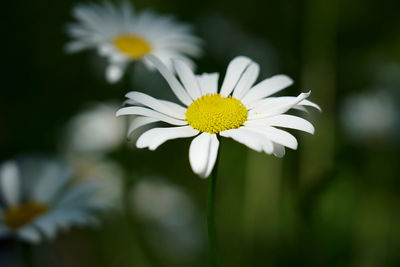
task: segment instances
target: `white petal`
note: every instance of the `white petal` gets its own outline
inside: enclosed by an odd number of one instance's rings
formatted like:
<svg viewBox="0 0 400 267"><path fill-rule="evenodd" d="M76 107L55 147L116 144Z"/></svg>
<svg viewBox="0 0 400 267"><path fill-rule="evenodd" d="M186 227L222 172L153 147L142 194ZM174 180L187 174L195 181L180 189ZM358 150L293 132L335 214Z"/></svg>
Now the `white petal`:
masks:
<svg viewBox="0 0 400 267"><path fill-rule="evenodd" d="M115 50L107 56L111 65L119 66L124 72L128 64L129 58L127 58L125 54L121 53L117 50Z"/></svg>
<svg viewBox="0 0 400 267"><path fill-rule="evenodd" d="M276 157L281 158L285 155L285 147L282 145L275 143L273 143L273 153Z"/></svg>
<svg viewBox="0 0 400 267"><path fill-rule="evenodd" d="M92 198L96 192L97 193L100 189L100 183L90 182L82 182L78 184L69 188L69 189L60 199L57 203L57 208L73 207L76 208L81 206L84 205L86 200Z"/></svg>
<svg viewBox="0 0 400 267"><path fill-rule="evenodd" d="M308 106L313 107L320 111L320 112L322 111L320 107L317 104L306 99L298 103L299 106Z"/></svg>
<svg viewBox="0 0 400 267"><path fill-rule="evenodd" d="M208 177L211 173L214 168L218 154L219 146L219 141L216 135L215 134L211 136L211 140L209 156L206 173L205 173L204 177Z"/></svg>
<svg viewBox="0 0 400 267"><path fill-rule="evenodd" d="M155 122L157 122L160 120L148 117L138 117L134 119L133 118L132 124L131 122L130 126L128 130L128 135L127 133L128 138L130 137L132 133L141 127Z"/></svg>
<svg viewBox="0 0 400 267"><path fill-rule="evenodd" d="M176 52L174 52L168 51L168 52L159 50L161 51L154 51L152 54L160 60L167 68L171 74L175 73L171 59L177 59L184 62L189 68L193 70L195 67L195 63L191 59ZM153 63L147 59L145 57L143 62L147 65L146 66L153 70L156 69ZM176 80L175 76L174 77ZM187 94L186 90L185 91Z"/></svg>
<svg viewBox="0 0 400 267"><path fill-rule="evenodd" d="M218 83L219 73L204 73L201 75L197 75L196 77L199 83L200 88L202 92L202 95L210 94L214 94L218 92Z"/></svg>
<svg viewBox="0 0 400 267"><path fill-rule="evenodd" d="M176 103L165 100L158 100L163 103L172 109L173 109L180 113L185 114L187 109L187 108L184 107Z"/></svg>
<svg viewBox="0 0 400 267"><path fill-rule="evenodd" d="M139 103L138 102L131 99L127 99L123 102L123 106L128 105L143 105Z"/></svg>
<svg viewBox="0 0 400 267"><path fill-rule="evenodd" d="M168 83L174 93L181 102L187 106L189 106L193 101L174 75L171 72L158 58L152 55L144 55L144 57L152 63L159 71Z"/></svg>
<svg viewBox="0 0 400 267"><path fill-rule="evenodd" d="M126 94L126 97L131 99L132 100L151 108L152 109L159 112L178 119L185 119L185 113L182 113L180 109L176 109L175 107L165 105L165 104L158 100L146 94L139 92L135 92L133 91Z"/></svg>
<svg viewBox="0 0 400 267"><path fill-rule="evenodd" d="M45 203L51 202L64 186L71 177L72 172L71 168L67 167L55 162L48 162L45 166L39 180L36 184L34 188L32 188L32 197L36 200Z"/></svg>
<svg viewBox="0 0 400 267"><path fill-rule="evenodd" d="M91 48L93 45L86 42L78 41L74 41L67 43L64 47L64 51L69 54L69 53L73 53L78 52L85 49Z"/></svg>
<svg viewBox="0 0 400 267"><path fill-rule="evenodd" d="M18 230L17 234L18 238L19 238L25 241L35 244L39 243L41 239L41 236L38 230L31 224L30 224Z"/></svg>
<svg viewBox="0 0 400 267"><path fill-rule="evenodd" d="M311 92L306 93L302 93L296 97L285 97L267 98L259 102L254 109L250 110L248 116L248 120L259 119L269 117L284 113L286 112L295 106L309 96Z"/></svg>
<svg viewBox="0 0 400 267"><path fill-rule="evenodd" d="M262 135L258 133L249 130L244 127L241 127L237 129L232 129L220 132L219 134L222 136L226 137L230 137L236 141L240 143L245 145L251 149L255 150L255 151L259 152L263 151L263 147L265 139L266 138Z"/></svg>
<svg viewBox="0 0 400 267"><path fill-rule="evenodd" d="M134 17L134 9L129 1L123 0L125 1L121 1L120 8L120 10L121 18L125 25L130 25L130 22L131 24Z"/></svg>
<svg viewBox="0 0 400 267"><path fill-rule="evenodd" d="M274 143L270 140L266 138L264 141L263 147L263 151L268 154L272 154L274 151Z"/></svg>
<svg viewBox="0 0 400 267"><path fill-rule="evenodd" d="M158 120L161 121L175 125L187 125L187 122L183 120L180 120L172 118L166 115L153 110L147 108L134 106L135 107L127 107L119 109L116 114L117 116L126 115L138 115L150 117Z"/></svg>
<svg viewBox="0 0 400 267"><path fill-rule="evenodd" d="M202 178L207 178L210 174L214 166L216 161L219 144L219 142L215 134L206 133L202 133L192 141L189 150L189 160L193 171Z"/></svg>
<svg viewBox="0 0 400 267"><path fill-rule="evenodd" d="M191 69L184 63L181 61L177 60L173 60L173 63L176 71L184 87L193 100L194 100L201 97L201 91L197 80Z"/></svg>
<svg viewBox="0 0 400 267"><path fill-rule="evenodd" d="M228 97L235 87L240 78L241 78L242 74L246 69L251 62L252 61L248 58L243 56L241 56L234 58L229 64L227 70L221 89L220 94L224 97Z"/></svg>
<svg viewBox="0 0 400 267"><path fill-rule="evenodd" d="M259 72L260 69L259 64L252 62L248 67L243 74L241 78L235 88L232 95L234 98L241 99L248 91L257 79Z"/></svg>
<svg viewBox="0 0 400 267"><path fill-rule="evenodd" d="M115 83L119 81L123 75L125 71L126 67L126 65L125 63L119 64L115 63L107 66L105 76L106 74L106 80L110 83Z"/></svg>
<svg viewBox="0 0 400 267"><path fill-rule="evenodd" d="M55 238L57 231L57 225L55 221L54 220L53 216L55 216L55 214L50 213L48 214L47 214L38 218L34 221L34 225L45 235L47 239L52 240Z"/></svg>
<svg viewBox="0 0 400 267"><path fill-rule="evenodd" d="M103 56L106 56L112 53L113 51L114 53L114 47L109 43L103 43L105 44L101 44L98 48L98 53Z"/></svg>
<svg viewBox="0 0 400 267"><path fill-rule="evenodd" d="M313 134L315 130L312 124L306 120L302 118L296 116L284 114L280 114L275 116L263 119L247 121L245 124L248 125L265 125L281 127L294 129L304 131Z"/></svg>
<svg viewBox="0 0 400 267"><path fill-rule="evenodd" d="M305 106L313 107L314 108L321 112L322 111L319 105L306 99L304 100L303 100L296 105L295 105L291 108L294 109L306 112L308 113L308 109ZM286 99L294 99L294 97L283 97ZM279 96L278 98L280 98ZM274 99L273 97L272 99Z"/></svg>
<svg viewBox="0 0 400 267"><path fill-rule="evenodd" d="M203 133L198 136L194 138L190 145L189 152L189 160L193 171L200 176L206 172L209 154L211 139L211 134L207 133Z"/></svg>
<svg viewBox="0 0 400 267"><path fill-rule="evenodd" d="M86 5L81 4L76 6L75 6L72 11L72 15L79 20L86 26L89 28L94 29L92 28L97 28L98 22L97 18L98 16L94 11L89 9L91 8Z"/></svg>
<svg viewBox="0 0 400 267"><path fill-rule="evenodd" d="M136 145L138 148L142 148L149 147L150 150L154 150L163 143L168 140L180 138L191 137L197 135L199 131L195 130L190 126L183 126L181 127L159 128L154 128L143 133L137 140Z"/></svg>
<svg viewBox="0 0 400 267"><path fill-rule="evenodd" d="M308 113L307 107L306 109L304 106L300 105L296 105L291 108L297 110L298 110Z"/></svg>
<svg viewBox="0 0 400 267"><path fill-rule="evenodd" d="M253 138L257 138L259 140L255 140L253 141L258 142L257 147L260 146L261 146L262 150L263 151L268 154L272 154L274 148L273 143L264 133L260 128L261 127L251 127L251 124L249 128L248 125L246 125L240 128L243 131L250 132L253 134L255 134ZM260 151L255 149L255 150L260 152Z"/></svg>
<svg viewBox="0 0 400 267"><path fill-rule="evenodd" d="M252 132L253 133L257 133L255 134L260 135L263 137L258 141L260 142L262 146L262 150L269 155L271 155L274 151L274 142L271 141L264 133L260 127L250 127L253 125L246 125L241 129Z"/></svg>
<svg viewBox="0 0 400 267"><path fill-rule="evenodd" d="M198 56L202 55L202 49L198 46L191 44L187 44L186 41L188 41L183 39L181 40L164 40L162 44L160 42L160 50L162 49L179 51L181 53L197 57ZM190 38L186 38L184 39L188 39Z"/></svg>
<svg viewBox="0 0 400 267"><path fill-rule="evenodd" d="M64 230L68 230L71 226L76 225L80 226L89 225L97 220L93 217L93 215L88 210L84 210L79 208L63 208L57 210L52 218L52 223L56 224L57 228Z"/></svg>
<svg viewBox="0 0 400 267"><path fill-rule="evenodd" d="M297 149L298 144L296 139L294 136L287 132L270 126L260 126L246 125L245 127L251 128L262 132L264 136L265 136L272 141L290 148L295 150L296 149Z"/></svg>
<svg viewBox="0 0 400 267"><path fill-rule="evenodd" d="M81 213L79 209L72 209L74 210L67 208L57 208L57 210L53 211L52 214L52 221L57 229L64 230L64 231L69 229L69 227L72 223L69 219L70 216L72 211L75 215L78 211L81 215Z"/></svg>
<svg viewBox="0 0 400 267"><path fill-rule="evenodd" d="M8 161L3 163L0 170L0 182L1 192L4 201L8 206L12 206L18 204L20 197L20 175L18 167L15 161Z"/></svg>
<svg viewBox="0 0 400 267"><path fill-rule="evenodd" d="M247 94L245 95L241 101L246 105L250 105L257 102L263 98L264 98L273 94L293 84L293 80L289 77L285 75L277 75L270 78L266 79L259 83L249 90Z"/></svg>

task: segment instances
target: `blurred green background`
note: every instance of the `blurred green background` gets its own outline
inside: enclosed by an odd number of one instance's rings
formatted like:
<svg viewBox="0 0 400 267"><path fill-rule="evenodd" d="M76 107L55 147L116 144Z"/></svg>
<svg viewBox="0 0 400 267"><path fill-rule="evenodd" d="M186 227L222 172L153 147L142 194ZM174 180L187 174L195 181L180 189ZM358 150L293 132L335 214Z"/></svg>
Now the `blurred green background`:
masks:
<svg viewBox="0 0 400 267"><path fill-rule="evenodd" d="M134 2L136 9L150 8L162 14L173 14L180 20L194 25L196 34L204 40L204 56L198 60L197 72L225 72L226 66L235 55L247 55L262 65L259 81L274 74L286 73L296 81L284 94L296 95L301 91L312 90L311 100L322 106L322 113L312 111L306 116L316 127L315 136L295 133L299 140L298 151L288 151L283 160L255 152L231 140L223 139L220 154L220 165L217 186L216 220L221 262L221 266L400 266L400 175L399 155L400 33L399 2L387 0L375 1L353 0L308 1L268 0L229 1L139 0ZM78 131L72 122L80 113L102 103L116 103L115 109L123 102L125 93L132 90L143 91L157 97L172 98L172 94L158 73L150 73L140 64L134 64L131 77L115 85L107 84L103 74L105 63L94 51L70 55L64 53L63 46L69 40L64 30L65 23L73 21L70 12L77 0L6 1L2 19L2 79L0 103L0 161L27 154L54 156L85 166L85 162L112 162L118 169L119 176L130 177L123 190L127 193L126 206L104 215L102 227L94 230L78 229L60 235L55 242L42 244L34 249L37 266L207 266L207 250L205 216L207 182L192 174L188 160L189 139L169 141L154 152L136 149L125 138L107 148L106 152L81 153L73 150L69 137ZM2 240L0 244L0 266L23 266L11 240ZM123 128L125 122L119 118L117 125ZM118 179L117 174L111 172L109 179Z"/></svg>

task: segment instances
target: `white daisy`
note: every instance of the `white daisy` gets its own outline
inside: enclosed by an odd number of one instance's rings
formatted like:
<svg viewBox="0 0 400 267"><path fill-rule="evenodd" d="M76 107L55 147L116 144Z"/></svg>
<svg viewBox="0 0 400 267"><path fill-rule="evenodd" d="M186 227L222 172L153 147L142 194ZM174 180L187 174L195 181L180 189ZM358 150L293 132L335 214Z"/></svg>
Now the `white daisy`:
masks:
<svg viewBox="0 0 400 267"><path fill-rule="evenodd" d="M123 142L124 138L123 127L122 122L115 117L115 111L119 106L115 103L108 103L106 102L93 104L72 118L67 124L65 130L65 137L60 144L62 149L65 154L73 156L87 154L102 155L114 150ZM94 131L97 135L92 135Z"/></svg>
<svg viewBox="0 0 400 267"><path fill-rule="evenodd" d="M281 157L285 154L285 147L297 149L297 141L294 136L278 127L297 129L314 134L314 128L311 123L297 116L284 114L291 109L305 110L305 106L319 107L306 99L311 93L302 93L296 97L285 96L281 97L269 97L273 94L292 84L292 80L284 75L276 75L253 86L259 73L259 65L248 58L241 56L232 60L228 66L226 75L220 90L218 90L218 73L207 73L195 76L188 66L179 60L173 60L173 65L180 81L167 68L161 61L149 54L146 58L152 62L164 77L177 97L185 106L163 100L159 100L139 92L129 92L126 96L131 107L124 107L117 112L117 116L122 115L137 115L130 127L128 136L142 126L159 121L174 125L174 127L162 128L153 128L143 133L136 142L138 149L147 147L152 151L166 141L172 139L197 136L191 143L189 151L189 161L194 172L202 177L208 177L214 166L217 156L219 144L218 136L229 137L245 145L254 150Z"/></svg>
<svg viewBox="0 0 400 267"><path fill-rule="evenodd" d="M169 65L169 58L178 58L193 67L193 63L187 56L199 56L201 52L199 46L200 40L191 34L191 28L188 24L177 23L173 16L160 16L150 11L136 12L128 1L122 1L119 6L115 6L108 2L101 4L80 4L74 7L72 13L78 22L67 25L67 31L74 40L67 44L66 48L68 52L76 52L85 49L92 48L96 48L99 54L108 58L109 64L106 70L106 79L110 82L116 82L121 78L129 62L134 61L142 61L150 68L150 64L143 59L143 54L153 54L160 58L165 64Z"/></svg>
<svg viewBox="0 0 400 267"><path fill-rule="evenodd" d="M339 115L344 129L346 132L346 137L352 140L356 143L361 143L364 141L377 141L377 140L393 142L395 137L398 136L399 130L399 122L400 122L397 98L387 90L377 90L350 95L344 99Z"/></svg>
<svg viewBox="0 0 400 267"><path fill-rule="evenodd" d="M0 208L0 236L13 236L18 239L32 243L37 243L45 239L54 240L57 230L67 230L70 226L97 225L98 223L95 213L105 208L108 204L95 195L99 188L99 183L82 183L71 186L66 186L71 176L71 170L67 167L53 161L33 159L29 160L26 159L20 162L9 161L4 163L0 166L0 203L2 204Z"/></svg>
<svg viewBox="0 0 400 267"><path fill-rule="evenodd" d="M188 193L178 186L168 183L161 177L143 177L130 191L130 198L132 210L135 217L143 223L149 231L144 231L148 233L147 237L153 246L161 251L182 261L188 260L202 252L202 247L204 240L202 231L202 224L199 223L199 213Z"/></svg>

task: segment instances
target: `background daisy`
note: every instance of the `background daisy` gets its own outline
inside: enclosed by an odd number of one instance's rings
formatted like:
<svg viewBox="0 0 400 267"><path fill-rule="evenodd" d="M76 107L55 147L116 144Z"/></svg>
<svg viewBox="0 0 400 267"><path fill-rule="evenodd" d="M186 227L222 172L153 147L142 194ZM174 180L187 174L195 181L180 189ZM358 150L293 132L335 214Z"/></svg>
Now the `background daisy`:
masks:
<svg viewBox="0 0 400 267"><path fill-rule="evenodd" d="M193 259L196 255L201 256L204 252L202 248L205 242L204 238L205 236L201 222L201 216L193 202L192 197L181 187L170 183L165 177L157 176L147 176L142 178L131 189L129 195L130 204L131 211L137 220L143 223L145 234L155 249L160 250L184 262L189 266L193 263Z"/></svg>
<svg viewBox="0 0 400 267"><path fill-rule="evenodd" d="M281 157L285 154L285 147L297 149L297 141L295 137L287 132L275 127L291 128L307 132L314 133L314 127L306 120L296 116L283 114L292 109L305 110L304 106L320 107L306 99L311 93L302 93L296 97L271 97L274 93L278 92L292 84L292 80L284 75L276 75L253 86L259 74L259 65L246 57L237 57L230 62L220 90L218 90L218 73L204 74L196 76L184 62L177 60L172 61L180 82L174 75L160 60L149 54L146 58L152 62L168 82L176 96L186 107L168 101L160 100L139 92L131 92L126 95L133 107L126 107L119 110L116 115L134 115L138 116L132 123L129 130L129 135L140 127L159 121L174 125L173 127L151 129L142 134L135 143L138 148L148 147L151 151L155 149L166 141L172 139L197 136L191 143L189 151L189 159L193 171L201 177L208 177L213 169L217 156L219 145L218 136L229 137L245 145L254 150Z"/></svg>
<svg viewBox="0 0 400 267"><path fill-rule="evenodd" d="M99 103L93 103L85 108L67 122L64 136L60 141L60 147L63 154L73 157L77 155L86 155L90 154L99 157L117 149L124 140L123 123L116 118L115 117L115 111L118 107L117 103L107 102L103 102ZM93 132L97 132L95 136L93 136Z"/></svg>
<svg viewBox="0 0 400 267"><path fill-rule="evenodd" d="M110 82L117 82L123 75L130 61L143 61L146 65L150 67L147 61L142 58L143 54L153 54L169 65L168 58L179 58L193 68L195 66L188 56L199 56L201 52L199 46L200 40L191 33L191 28L189 25L176 22L173 16L161 16L149 11L136 12L128 1L121 1L119 5L115 6L107 1L102 4L79 4L73 8L72 13L77 22L67 25L67 32L74 40L70 42L66 45L66 50L71 53L80 51L80 50L93 48L97 50L100 55L107 57L109 63L106 69L106 79Z"/></svg>
<svg viewBox="0 0 400 267"><path fill-rule="evenodd" d="M55 238L57 231L62 230L66 230L73 226L96 225L99 223L95 213L102 210L108 206L106 201L96 195L100 187L100 183L88 182L84 183L68 184L71 177L71 169L66 166L54 161L35 158L28 158L18 162L14 161L7 161L0 166L0 196L2 205L0 211L0 236L13 236L21 240L32 243L37 243L45 239L51 240Z"/></svg>

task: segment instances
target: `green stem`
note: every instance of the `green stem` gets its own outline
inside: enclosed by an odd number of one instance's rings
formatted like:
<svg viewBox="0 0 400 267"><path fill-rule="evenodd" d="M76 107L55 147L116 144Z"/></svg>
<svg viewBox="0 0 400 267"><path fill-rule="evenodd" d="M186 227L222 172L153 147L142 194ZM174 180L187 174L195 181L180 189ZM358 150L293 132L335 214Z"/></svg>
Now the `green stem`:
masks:
<svg viewBox="0 0 400 267"><path fill-rule="evenodd" d="M218 267L217 249L216 238L215 221L214 217L215 211L215 200L216 182L218 167L219 156L217 156L217 159L209 181L208 197L207 208L207 220L208 232L209 250L210 266L214 267Z"/></svg>
<svg viewBox="0 0 400 267"><path fill-rule="evenodd" d="M34 263L33 246L30 244L26 243L22 243L22 250L23 256L25 260L26 267L34 267Z"/></svg>
<svg viewBox="0 0 400 267"><path fill-rule="evenodd" d="M141 226L136 220L132 214L131 207L130 199L129 190L133 187L134 181L132 181L128 175L125 175L124 178L123 199L123 203L125 211L126 218L133 236L136 240L143 256L147 262L147 266L161 266L156 255L155 254L148 245L146 239L143 235L143 232L140 230Z"/></svg>

